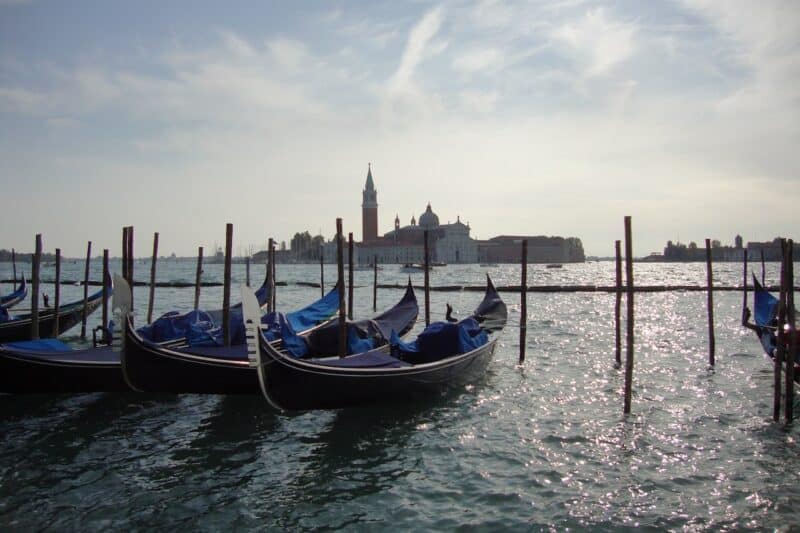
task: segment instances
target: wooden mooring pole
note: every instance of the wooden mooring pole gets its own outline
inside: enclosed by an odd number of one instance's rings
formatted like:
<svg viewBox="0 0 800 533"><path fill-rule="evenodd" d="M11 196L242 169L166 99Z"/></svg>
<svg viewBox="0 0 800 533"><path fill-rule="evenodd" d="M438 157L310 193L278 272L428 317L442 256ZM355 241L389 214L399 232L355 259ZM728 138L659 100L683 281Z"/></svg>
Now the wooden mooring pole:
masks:
<svg viewBox="0 0 800 533"><path fill-rule="evenodd" d="M377 255L374 255L373 262L373 272L374 276L373 281L373 312L376 312L377 308L377 288L378 272L377 259Z"/></svg>
<svg viewBox="0 0 800 533"><path fill-rule="evenodd" d="M14 288L11 290L16 290L17 284L17 278L16 259L15 250L16 249L12 248L12 266L13 272Z"/></svg>
<svg viewBox="0 0 800 533"><path fill-rule="evenodd" d="M337 271L338 276L337 281L337 286L339 294L339 310L338 333L338 353L339 357L345 357L347 344L346 333L346 307L344 291L344 278L342 220L341 218L336 218Z"/></svg>
<svg viewBox="0 0 800 533"><path fill-rule="evenodd" d="M54 319L52 335L53 338L57 338L59 334L59 322L60 300L60 286L61 264L61 249L56 247L55 254L55 275L54 298Z"/></svg>
<svg viewBox="0 0 800 533"><path fill-rule="evenodd" d="M250 259L249 255L245 257L245 262L246 286L250 287Z"/></svg>
<svg viewBox="0 0 800 533"><path fill-rule="evenodd" d="M624 399L624 413L628 415L631 411L631 401L634 358L634 292L633 269L633 260L631 226L631 216L624 216L625 236L626 272L627 306L627 334Z"/></svg>
<svg viewBox="0 0 800 533"><path fill-rule="evenodd" d="M124 225L122 232L122 256L121 263L122 277L128 282L128 263L127 259L128 247L127 243L128 241L128 227ZM132 292L132 286L131 289Z"/></svg>
<svg viewBox="0 0 800 533"><path fill-rule="evenodd" d="M741 320L744 327L747 321L746 311L748 306L748 257L747 250L746 247L743 251L743 293L742 312L742 316Z"/></svg>
<svg viewBox="0 0 800 533"><path fill-rule="evenodd" d="M81 340L85 340L86 336L86 328L88 313L88 288L91 254L91 241L89 241L87 245L87 249L85 265L85 273L83 285L83 304L82 308L81 331L80 336Z"/></svg>
<svg viewBox="0 0 800 533"><path fill-rule="evenodd" d="M429 275L430 271L429 252L429 232L426 228L424 231L424 288L425 310L425 323L426 327L430 325L430 282Z"/></svg>
<svg viewBox="0 0 800 533"><path fill-rule="evenodd" d="M270 313L273 311L273 303L272 296L274 289L274 279L273 256L272 252L273 244L273 238L268 238L267 255L267 284L268 288L267 305L267 312Z"/></svg>
<svg viewBox="0 0 800 533"><path fill-rule="evenodd" d="M324 278L324 247L320 245L320 281L321 297L324 297L325 293Z"/></svg>
<svg viewBox="0 0 800 533"><path fill-rule="evenodd" d="M277 271L275 250L276 246L276 241L273 239L271 239L272 242L270 247L271 265L271 285L270 289L271 307L273 311L277 311L277 307L276 288L277 284L276 275Z"/></svg>
<svg viewBox="0 0 800 533"><path fill-rule="evenodd" d="M151 264L150 277L148 305L147 320L148 324L152 322L152 318L154 303L154 296L156 276L157 260L158 249L159 233L155 231L153 239L153 248Z"/></svg>
<svg viewBox="0 0 800 533"><path fill-rule="evenodd" d="M354 256L354 250L353 233L349 231L348 236L348 318L353 321L353 292L354 288L353 286L354 282L353 278L354 268L353 264Z"/></svg>
<svg viewBox="0 0 800 533"><path fill-rule="evenodd" d="M127 270L128 276L128 280L131 290L130 310L131 312L131 323L134 319L133 311L134 307L134 295L135 291L134 276L134 226L128 226L128 238L127 242L128 250L127 254L128 264Z"/></svg>
<svg viewBox="0 0 800 533"><path fill-rule="evenodd" d="M227 222L226 227L226 239L224 264L223 297L223 332L224 344L226 347L231 345L231 334L229 321L230 315L231 272L232 249L233 231L233 224Z"/></svg>
<svg viewBox="0 0 800 533"><path fill-rule="evenodd" d="M761 282L762 286L765 286L765 259L764 252L763 248L760 249L761 269Z"/></svg>
<svg viewBox="0 0 800 533"><path fill-rule="evenodd" d="M42 247L42 239L41 234L36 234L35 241L35 251L32 258L32 279L31 302L31 315L32 319L31 328L31 340L39 340L39 303L40 281L40 271Z"/></svg>
<svg viewBox="0 0 800 533"><path fill-rule="evenodd" d="M788 326L787 332L788 340L787 362L785 369L785 397L784 401L785 409L785 423L790 424L793 419L794 391L794 369L795 359L797 352L797 340L795 316L794 289L793 262L793 242L790 238L787 243L786 248L786 288L787 292L786 297L786 315Z"/></svg>
<svg viewBox="0 0 800 533"><path fill-rule="evenodd" d="M713 367L715 364L715 346L714 323L713 300L713 283L712 258L711 239L705 239L706 249L707 283L707 303L708 325L709 351L709 365Z"/></svg>
<svg viewBox="0 0 800 533"><path fill-rule="evenodd" d="M195 291L194 302L194 308L195 310L199 309L199 304L201 288L202 265L203 263L203 246L198 247L198 255L196 273Z"/></svg>
<svg viewBox="0 0 800 533"><path fill-rule="evenodd" d="M781 240L782 259L780 269L780 288L778 308L777 325L778 326L776 334L777 340L777 346L774 351L773 410L773 421L778 422L780 418L780 410L782 393L781 374L785 351L785 331L783 326L786 321L786 283L787 279L786 270L786 244L785 240Z"/></svg>
<svg viewBox="0 0 800 533"><path fill-rule="evenodd" d="M103 290L102 311L102 336L104 343L110 344L111 337L110 332L108 329L108 298L110 277L109 272L109 249L103 249L103 259L102 286Z"/></svg>
<svg viewBox="0 0 800 533"><path fill-rule="evenodd" d="M620 240L615 240L616 266L616 282L615 305L615 364L617 368L621 367L621 322L620 317L622 294L622 267L621 244Z"/></svg>
<svg viewBox="0 0 800 533"><path fill-rule="evenodd" d="M520 327L519 350L519 365L523 364L525 359L527 331L527 275L528 243L528 239L523 239L521 245L521 262L520 301Z"/></svg>

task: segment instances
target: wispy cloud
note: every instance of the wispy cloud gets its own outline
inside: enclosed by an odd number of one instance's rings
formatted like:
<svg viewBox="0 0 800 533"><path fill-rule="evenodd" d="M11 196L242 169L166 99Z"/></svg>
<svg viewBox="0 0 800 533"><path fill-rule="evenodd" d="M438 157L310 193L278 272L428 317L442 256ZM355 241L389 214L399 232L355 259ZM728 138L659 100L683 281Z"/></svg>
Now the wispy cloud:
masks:
<svg viewBox="0 0 800 533"><path fill-rule="evenodd" d="M397 93L412 91L414 87L414 73L419 64L423 62L430 54L429 45L439 30L442 22L443 10L441 6L427 12L417 24L410 31L407 42L398 67L392 76L389 82L390 91Z"/></svg>
<svg viewBox="0 0 800 533"><path fill-rule="evenodd" d="M565 24L551 32L554 39L567 45L577 56L584 66L584 74L589 77L604 75L633 55L635 46L634 39L636 28L634 24L617 21L608 16L603 8L596 8L586 12L582 19Z"/></svg>
<svg viewBox="0 0 800 533"><path fill-rule="evenodd" d="M503 60L503 54L497 48L486 48L488 49L473 50L458 56L453 60L453 68L460 71L468 73L483 71L492 68L498 68L502 66Z"/></svg>

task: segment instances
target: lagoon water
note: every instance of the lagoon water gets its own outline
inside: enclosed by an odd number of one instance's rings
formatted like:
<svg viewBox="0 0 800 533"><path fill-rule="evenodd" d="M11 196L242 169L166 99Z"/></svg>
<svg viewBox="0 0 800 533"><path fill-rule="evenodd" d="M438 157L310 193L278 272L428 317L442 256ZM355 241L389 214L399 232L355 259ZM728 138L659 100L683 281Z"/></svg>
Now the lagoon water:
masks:
<svg viewBox="0 0 800 533"><path fill-rule="evenodd" d="M640 293L635 298L636 332L632 415L622 416L623 370L614 367L613 293L528 294L527 360L519 367L519 293L504 293L511 314L494 358L483 380L421 405L284 414L272 412L263 398L186 395L0 395L0 526L3 530L252 529L442 530L687 529L769 529L800 525L800 449L798 427L772 423L772 370L753 335L740 326L742 292L715 292L716 367L709 369L705 292ZM614 285L614 263L598 262L547 269L542 265L530 266L529 284ZM320 289L296 285L298 281L319 281L318 265L278 265L278 308L290 310L318 298ZM518 266L453 265L433 271L432 285L481 285L487 271L498 286L519 284ZM705 284L705 264L636 264L634 280L642 284ZM482 297L480 291L431 292L431 319L442 319L448 301L460 315L469 313ZM192 306L193 288L156 290L156 314ZM360 318L372 314L372 271L356 272L355 315ZM161 260L158 281L194 281L194 261ZM715 264L716 284L741 285L741 265ZM389 264L379 274L379 283L402 283L408 276ZM387 308L402 295L399 289L378 290L378 309ZM203 288L204 307L220 308L222 288ZM146 317L147 287L135 288L138 321ZM63 265L63 279L81 279L83 266L80 261ZM82 298L81 287L63 286L62 302ZM222 265L205 265L205 280L221 280ZM136 261L136 279L149 279L149 261ZM253 266L253 286L263 280L264 265ZM767 264L767 281L776 282L777 264ZM234 265L234 282L244 281L244 265ZM11 278L11 265L2 263L0 279ZM326 264L326 282L334 280L335 268ZM100 261L92 264L92 279L99 279ZM78 327L63 338L77 342ZM53 279L52 267L44 267L43 278ZM90 328L99 323L99 312L91 317ZM422 274L412 274L415 284L422 285Z"/></svg>

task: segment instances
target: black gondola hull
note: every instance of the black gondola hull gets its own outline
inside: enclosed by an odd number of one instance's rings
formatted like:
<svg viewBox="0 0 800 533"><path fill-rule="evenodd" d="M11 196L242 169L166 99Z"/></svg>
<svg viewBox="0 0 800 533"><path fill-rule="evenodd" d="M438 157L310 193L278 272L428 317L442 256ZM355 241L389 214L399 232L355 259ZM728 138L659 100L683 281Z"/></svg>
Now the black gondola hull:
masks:
<svg viewBox="0 0 800 533"><path fill-rule="evenodd" d="M474 382L482 376L495 351L496 339L472 352L433 364L393 369L358 370L309 364L284 358L262 345L262 370L264 393L270 403L281 409L288 410L332 409L397 404L409 404L440 396Z"/></svg>
<svg viewBox="0 0 800 533"><path fill-rule="evenodd" d="M191 394L261 394L257 370L249 365L246 344L225 348L188 348L184 350L175 350L145 342L135 331L128 321L122 358L123 374L129 386L135 390L146 392ZM396 306L392 309L401 309L407 321L399 328L403 334L412 328L417 316L416 299L411 286L397 305L402 306L413 300L413 308L411 313ZM331 346L338 346L335 329ZM307 331L308 333L324 328L324 324ZM392 314L390 310L378 317Z"/></svg>
<svg viewBox="0 0 800 533"><path fill-rule="evenodd" d="M71 354L43 354L18 350L7 350L0 347L0 392L9 393L77 393L100 392L117 392L130 391L124 380L118 363L86 360L82 361L68 361L61 358ZM77 352L92 355L93 349ZM97 348L103 352L111 348Z"/></svg>
<svg viewBox="0 0 800 533"><path fill-rule="evenodd" d="M231 350L241 351L241 359L231 360L201 356L163 348L145 343L133 333L131 328L126 328L126 335L122 358L122 373L129 386L135 390L145 392L215 394L256 394L260 393L256 369L249 366L246 357L246 350L243 345L229 348Z"/></svg>
<svg viewBox="0 0 800 533"><path fill-rule="evenodd" d="M21 319L0 323L0 343L30 340L33 320L28 316ZM62 308L58 314L58 335L67 331L81 322L83 315L83 304L71 304ZM53 309L46 309L39 313L39 334L41 338L54 337L53 333L56 317ZM102 292L87 301L87 316L96 310L103 303Z"/></svg>

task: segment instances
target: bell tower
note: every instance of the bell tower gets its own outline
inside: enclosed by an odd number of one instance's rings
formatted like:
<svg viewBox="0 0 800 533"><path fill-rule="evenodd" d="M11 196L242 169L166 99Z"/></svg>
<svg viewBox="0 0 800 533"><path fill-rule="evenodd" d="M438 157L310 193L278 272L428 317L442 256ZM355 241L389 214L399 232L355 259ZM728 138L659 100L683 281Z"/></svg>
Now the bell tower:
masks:
<svg viewBox="0 0 800 533"><path fill-rule="evenodd" d="M378 231L377 214L378 209L377 198L377 192L374 186L373 178L371 172L371 164L368 164L368 172L365 187L362 193L362 242L367 243L377 240Z"/></svg>

